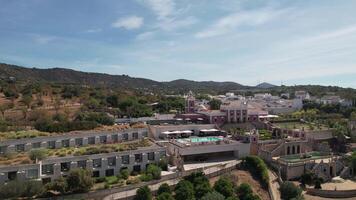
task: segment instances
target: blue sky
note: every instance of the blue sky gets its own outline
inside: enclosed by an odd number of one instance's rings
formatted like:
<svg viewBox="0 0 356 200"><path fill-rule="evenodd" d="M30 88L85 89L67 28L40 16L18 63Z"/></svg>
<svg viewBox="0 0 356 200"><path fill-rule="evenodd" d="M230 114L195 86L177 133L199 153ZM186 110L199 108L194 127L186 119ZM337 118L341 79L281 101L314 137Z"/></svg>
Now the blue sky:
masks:
<svg viewBox="0 0 356 200"><path fill-rule="evenodd" d="M115 74L127 74L131 76L149 78L161 81L166 81L183 78L197 80L232 81L253 86L264 81L276 84L311 84L334 85L356 88L356 1L314 0L283 0L277 1L253 0L89 0L0 0L0 62L43 68L54 67L62 67L85 71Z"/></svg>

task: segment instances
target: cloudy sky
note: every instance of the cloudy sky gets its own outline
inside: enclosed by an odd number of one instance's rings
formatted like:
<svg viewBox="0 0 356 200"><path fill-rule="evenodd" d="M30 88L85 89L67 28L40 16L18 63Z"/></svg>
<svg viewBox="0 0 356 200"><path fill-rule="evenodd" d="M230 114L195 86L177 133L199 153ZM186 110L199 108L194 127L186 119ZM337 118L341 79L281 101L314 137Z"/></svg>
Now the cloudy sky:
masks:
<svg viewBox="0 0 356 200"><path fill-rule="evenodd" d="M62 67L85 71L115 74L127 74L131 76L142 77L163 81L178 79L233 81L249 85L254 85L266 81L279 85L310 84L335 85L356 88L356 1L314 0L281 0L277 1L255 0L91 0L0 0L0 62L43 68L54 67Z"/></svg>

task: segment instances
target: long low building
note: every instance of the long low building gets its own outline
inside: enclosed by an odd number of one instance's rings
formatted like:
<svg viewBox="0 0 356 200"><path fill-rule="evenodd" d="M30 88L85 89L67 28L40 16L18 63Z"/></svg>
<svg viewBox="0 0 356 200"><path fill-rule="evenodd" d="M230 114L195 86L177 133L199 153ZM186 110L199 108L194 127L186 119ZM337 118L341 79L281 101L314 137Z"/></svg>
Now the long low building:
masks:
<svg viewBox="0 0 356 200"><path fill-rule="evenodd" d="M24 152L29 151L36 148L55 149L71 147L78 147L90 145L101 144L107 144L140 139L148 136L148 128L142 128L140 129L130 129L111 131L84 131L74 132L59 134L55 134L51 136L47 136L31 138L15 139L0 141L0 155L3 154L17 152Z"/></svg>
<svg viewBox="0 0 356 200"><path fill-rule="evenodd" d="M49 182L67 174L71 169L80 168L89 169L92 173L93 177L111 176L116 175L123 169L127 169L130 171L135 171L139 172L146 169L147 165L153 163L157 163L161 159L166 156L166 148L159 145L148 139L142 139L141 141L112 144L112 146L126 145L132 149L125 150L123 149L116 149L115 151L107 153L105 151L97 153L93 152L84 153L84 155L78 155L74 153L70 155L66 155L62 157L54 155L40 161L30 164L0 165L0 184L16 179L18 180L39 179L45 182ZM85 150L89 150L98 145L93 145ZM101 147L106 145L100 145ZM136 148L132 148L133 145ZM76 150L80 151L80 148Z"/></svg>

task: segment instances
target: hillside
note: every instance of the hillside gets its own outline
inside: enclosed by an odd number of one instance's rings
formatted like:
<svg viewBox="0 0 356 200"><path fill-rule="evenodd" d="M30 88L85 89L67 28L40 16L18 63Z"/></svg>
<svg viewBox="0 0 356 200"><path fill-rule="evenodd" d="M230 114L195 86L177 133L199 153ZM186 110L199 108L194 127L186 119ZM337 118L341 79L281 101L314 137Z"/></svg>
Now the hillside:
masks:
<svg viewBox="0 0 356 200"><path fill-rule="evenodd" d="M277 86L266 82L262 82L264 83L261 83L257 85L256 84L256 88L265 89L274 88L272 87L277 87Z"/></svg>
<svg viewBox="0 0 356 200"><path fill-rule="evenodd" d="M10 77L15 77L17 81L26 82L48 82L72 84L76 84L96 86L101 86L131 89L156 90L159 90L167 92L176 92L183 93L190 90L197 91L202 91L219 92L247 88L247 87L237 83L231 82L223 82L205 81L201 82L186 80L182 79L168 82L160 82L143 78L136 78L125 75L112 75L100 73L94 73L82 72L69 69L59 68L44 69L32 68L28 68L19 66L0 63L0 79L7 79Z"/></svg>

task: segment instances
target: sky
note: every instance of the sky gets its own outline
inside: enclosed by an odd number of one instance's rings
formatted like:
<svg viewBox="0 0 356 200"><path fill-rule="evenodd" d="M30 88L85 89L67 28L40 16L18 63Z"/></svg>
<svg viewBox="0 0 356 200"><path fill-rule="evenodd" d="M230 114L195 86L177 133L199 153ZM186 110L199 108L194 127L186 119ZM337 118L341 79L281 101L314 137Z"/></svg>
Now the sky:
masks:
<svg viewBox="0 0 356 200"><path fill-rule="evenodd" d="M311 84L332 85L356 88L356 0L339 1L331 0L169 0L6 0L0 0L0 62L30 67L45 68L59 67L91 72L97 72L113 74L125 74L135 77L149 78L160 81L168 81L178 79L187 79L199 81L232 81L247 85L255 85L262 82L267 82L279 85Z"/></svg>

